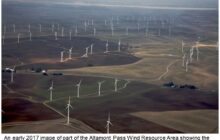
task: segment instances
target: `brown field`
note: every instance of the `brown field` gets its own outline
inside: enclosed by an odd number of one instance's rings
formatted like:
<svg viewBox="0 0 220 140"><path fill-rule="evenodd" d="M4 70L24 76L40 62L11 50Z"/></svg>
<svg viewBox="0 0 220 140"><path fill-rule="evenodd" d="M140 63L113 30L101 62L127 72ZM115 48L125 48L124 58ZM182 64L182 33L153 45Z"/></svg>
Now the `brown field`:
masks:
<svg viewBox="0 0 220 140"><path fill-rule="evenodd" d="M145 120L150 121L163 126L177 130L184 133L209 133L218 132L218 110L188 110L184 111L170 111L152 112L148 111L140 112L135 112L130 114L136 117L141 118Z"/></svg>

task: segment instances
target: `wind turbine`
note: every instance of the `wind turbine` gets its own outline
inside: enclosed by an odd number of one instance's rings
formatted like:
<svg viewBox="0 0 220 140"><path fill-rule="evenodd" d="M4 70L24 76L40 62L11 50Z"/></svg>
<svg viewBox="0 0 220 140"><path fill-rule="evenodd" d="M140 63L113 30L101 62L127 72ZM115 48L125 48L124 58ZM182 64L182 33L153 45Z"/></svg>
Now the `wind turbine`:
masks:
<svg viewBox="0 0 220 140"><path fill-rule="evenodd" d="M190 50L190 61L192 64L194 51L194 46L192 46Z"/></svg>
<svg viewBox="0 0 220 140"><path fill-rule="evenodd" d="M140 23L138 21L137 25L138 29L138 33L140 29Z"/></svg>
<svg viewBox="0 0 220 140"><path fill-rule="evenodd" d="M171 29L171 25L169 25L169 37L171 37L172 30Z"/></svg>
<svg viewBox="0 0 220 140"><path fill-rule="evenodd" d="M107 39L106 46L105 45L106 49L104 53L108 53L109 52L108 48L109 44L108 45L108 41Z"/></svg>
<svg viewBox="0 0 220 140"><path fill-rule="evenodd" d="M108 118L106 126L107 130L107 134L109 134L109 129L110 131L109 127L110 129L110 125L112 125L111 121L110 120L110 113L108 113Z"/></svg>
<svg viewBox="0 0 220 140"><path fill-rule="evenodd" d="M149 28L149 22L147 21L145 33L146 37L148 36Z"/></svg>
<svg viewBox="0 0 220 140"><path fill-rule="evenodd" d="M78 33L77 26L76 24L75 31L75 35L76 37Z"/></svg>
<svg viewBox="0 0 220 140"><path fill-rule="evenodd" d="M54 24L52 24L51 27L51 31L54 32Z"/></svg>
<svg viewBox="0 0 220 140"><path fill-rule="evenodd" d="M80 80L80 81L77 85L76 83L77 91L77 98L81 97L80 96L80 88L82 80Z"/></svg>
<svg viewBox="0 0 220 140"><path fill-rule="evenodd" d="M101 85L106 81L100 81L102 82L98 82L98 94L100 97L101 93Z"/></svg>
<svg viewBox="0 0 220 140"><path fill-rule="evenodd" d="M60 28L59 23L58 22L57 27L58 32Z"/></svg>
<svg viewBox="0 0 220 140"><path fill-rule="evenodd" d="M64 51L61 51L60 55L61 53L60 62L64 62L64 57L63 59L64 54Z"/></svg>
<svg viewBox="0 0 220 140"><path fill-rule="evenodd" d="M89 47L84 48L86 49L86 53L81 57L88 57L88 51Z"/></svg>
<svg viewBox="0 0 220 140"><path fill-rule="evenodd" d="M199 42L197 40L196 45L197 57L197 61L199 61Z"/></svg>
<svg viewBox="0 0 220 140"><path fill-rule="evenodd" d="M69 39L71 40L72 33L70 29L69 36L70 38Z"/></svg>
<svg viewBox="0 0 220 140"><path fill-rule="evenodd" d="M112 37L113 35L114 37L114 26L112 21L111 26Z"/></svg>
<svg viewBox="0 0 220 140"><path fill-rule="evenodd" d="M72 59L72 46L69 50L69 59Z"/></svg>
<svg viewBox="0 0 220 140"><path fill-rule="evenodd" d="M50 101L54 100L53 99L53 80L50 87L49 86L50 96Z"/></svg>
<svg viewBox="0 0 220 140"><path fill-rule="evenodd" d="M86 33L87 30L87 22L85 20L84 25L84 29Z"/></svg>
<svg viewBox="0 0 220 140"><path fill-rule="evenodd" d="M12 70L11 68L11 83L15 82L14 81L14 75L15 67L17 66L14 66Z"/></svg>
<svg viewBox="0 0 220 140"><path fill-rule="evenodd" d="M67 125L69 125L70 124L69 119L70 121L70 108L73 108L70 103L70 95L69 98L68 103L66 108L67 110Z"/></svg>
<svg viewBox="0 0 220 140"><path fill-rule="evenodd" d="M186 72L188 72L188 68L189 60L187 58L186 63Z"/></svg>
<svg viewBox="0 0 220 140"><path fill-rule="evenodd" d="M182 58L182 66L184 67L185 66L185 62L186 54L184 54Z"/></svg>
<svg viewBox="0 0 220 140"><path fill-rule="evenodd" d="M94 36L96 36L96 28L94 26Z"/></svg>
<svg viewBox="0 0 220 140"><path fill-rule="evenodd" d="M90 49L90 53L92 56L93 52L93 48L94 44L91 44Z"/></svg>
<svg viewBox="0 0 220 140"><path fill-rule="evenodd" d="M116 78L115 77L114 87L115 85L115 90L113 91L117 92L118 90L118 85L117 85L119 80Z"/></svg>
<svg viewBox="0 0 220 140"><path fill-rule="evenodd" d="M118 47L118 52L122 51L121 50L121 40L119 38Z"/></svg>
<svg viewBox="0 0 220 140"><path fill-rule="evenodd" d="M17 38L17 42L19 45L20 41L20 34L18 34Z"/></svg>
<svg viewBox="0 0 220 140"><path fill-rule="evenodd" d="M57 32L54 33L55 37L55 40L58 40L57 36Z"/></svg>
<svg viewBox="0 0 220 140"><path fill-rule="evenodd" d="M183 40L182 41L182 54L184 52L184 48L185 44Z"/></svg>
<svg viewBox="0 0 220 140"><path fill-rule="evenodd" d="M126 34L128 37L128 30L129 30L127 26L126 28Z"/></svg>
<svg viewBox="0 0 220 140"><path fill-rule="evenodd" d="M91 22L93 23L91 23L93 27L94 23L93 18Z"/></svg>
<svg viewBox="0 0 220 140"><path fill-rule="evenodd" d="M107 25L107 20L105 18L105 25Z"/></svg>
<svg viewBox="0 0 220 140"><path fill-rule="evenodd" d="M14 34L16 32L16 28L15 24L13 24L13 28Z"/></svg>
<svg viewBox="0 0 220 140"><path fill-rule="evenodd" d="M61 30L61 36L64 37L64 27L62 27Z"/></svg>

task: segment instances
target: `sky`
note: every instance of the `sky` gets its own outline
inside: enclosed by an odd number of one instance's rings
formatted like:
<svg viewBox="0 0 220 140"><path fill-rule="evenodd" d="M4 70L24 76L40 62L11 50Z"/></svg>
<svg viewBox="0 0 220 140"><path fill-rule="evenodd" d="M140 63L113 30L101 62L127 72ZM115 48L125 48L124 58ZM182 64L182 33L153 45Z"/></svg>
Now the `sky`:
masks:
<svg viewBox="0 0 220 140"><path fill-rule="evenodd" d="M176 7L195 8L217 8L218 6L218 0L7 0L8 1L30 2L45 3L51 3L74 4L83 4L90 5L88 4L96 5L94 4L103 5L111 5L130 6L145 6L150 7L148 6L165 7ZM6 0L2 0L5 1L7 1Z"/></svg>

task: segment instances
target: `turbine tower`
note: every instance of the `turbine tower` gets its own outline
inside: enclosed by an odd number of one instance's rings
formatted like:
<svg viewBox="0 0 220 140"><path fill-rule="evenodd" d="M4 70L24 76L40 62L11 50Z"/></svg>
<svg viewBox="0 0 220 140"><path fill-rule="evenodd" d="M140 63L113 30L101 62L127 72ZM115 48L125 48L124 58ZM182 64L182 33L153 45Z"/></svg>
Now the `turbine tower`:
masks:
<svg viewBox="0 0 220 140"><path fill-rule="evenodd" d="M126 28L126 36L128 36L128 30L129 30L127 26Z"/></svg>
<svg viewBox="0 0 220 140"><path fill-rule="evenodd" d="M185 65L186 54L184 54L182 58L182 67L186 66Z"/></svg>
<svg viewBox="0 0 220 140"><path fill-rule="evenodd" d="M13 24L13 28L14 34L16 32L16 28L15 24Z"/></svg>
<svg viewBox="0 0 220 140"><path fill-rule="evenodd" d="M72 59L72 46L69 50L69 59Z"/></svg>
<svg viewBox="0 0 220 140"><path fill-rule="evenodd" d="M93 48L94 44L91 44L90 49L90 53L92 56L93 52Z"/></svg>
<svg viewBox="0 0 220 140"><path fill-rule="evenodd" d="M188 68L189 60L187 58L186 63L186 72L188 72Z"/></svg>
<svg viewBox="0 0 220 140"><path fill-rule="evenodd" d="M106 46L105 45L106 49L104 53L108 53L109 52L108 48L109 44L108 45L108 41L107 39Z"/></svg>
<svg viewBox="0 0 220 140"><path fill-rule="evenodd" d="M84 48L86 49L86 53L81 57L88 57L88 51L89 47Z"/></svg>
<svg viewBox="0 0 220 140"><path fill-rule="evenodd" d="M96 36L96 28L94 26L94 36Z"/></svg>
<svg viewBox="0 0 220 140"><path fill-rule="evenodd" d="M50 96L50 101L54 100L53 99L53 80L50 87L49 86Z"/></svg>
<svg viewBox="0 0 220 140"><path fill-rule="evenodd" d="M80 81L77 85L76 83L77 91L77 98L81 97L80 96L80 88L82 80L80 80Z"/></svg>
<svg viewBox="0 0 220 140"><path fill-rule="evenodd" d="M58 40L57 36L57 32L54 33L55 37L55 40Z"/></svg>
<svg viewBox="0 0 220 140"><path fill-rule="evenodd" d="M29 23L28 28L29 32L31 32L31 25Z"/></svg>
<svg viewBox="0 0 220 140"><path fill-rule="evenodd" d="M101 94L101 85L106 81L100 81L102 82L98 82L98 96L102 95Z"/></svg>
<svg viewBox="0 0 220 140"><path fill-rule="evenodd" d="M61 30L61 36L64 37L64 27L62 27Z"/></svg>
<svg viewBox="0 0 220 140"><path fill-rule="evenodd" d="M84 25L84 29L86 33L87 30L87 22L85 20Z"/></svg>
<svg viewBox="0 0 220 140"><path fill-rule="evenodd" d="M60 55L61 53L60 62L64 62L64 57L63 59L64 55L64 51L61 51Z"/></svg>
<svg viewBox="0 0 220 140"><path fill-rule="evenodd" d="M185 44L183 40L182 41L182 54L184 52L184 48Z"/></svg>
<svg viewBox="0 0 220 140"><path fill-rule="evenodd" d="M72 34L71 30L70 29L69 35L70 39L69 37L70 41L72 37L71 38Z"/></svg>
<svg viewBox="0 0 220 140"><path fill-rule="evenodd" d="M14 81L14 75L15 67L17 66L14 66L12 70L11 68L11 83L15 82Z"/></svg>
<svg viewBox="0 0 220 140"><path fill-rule="evenodd" d="M69 125L70 123L70 108L74 108L71 106L70 100L70 96L68 102L66 109L67 109L67 123L65 124Z"/></svg>
<svg viewBox="0 0 220 140"><path fill-rule="evenodd" d="M197 40L196 45L197 57L197 61L199 61L199 42Z"/></svg>
<svg viewBox="0 0 220 140"><path fill-rule="evenodd" d="M115 92L119 91L118 90L118 85L117 85L119 80L116 78L115 79L114 85L115 87Z"/></svg>
<svg viewBox="0 0 220 140"><path fill-rule="evenodd" d="M108 118L106 126L107 130L107 134L109 134L109 129L110 131L109 127L110 129L110 125L112 125L111 121L110 120L110 113L108 113Z"/></svg>
<svg viewBox="0 0 220 140"><path fill-rule="evenodd" d="M77 36L78 32L77 26L76 24L75 31L75 36Z"/></svg>
<svg viewBox="0 0 220 140"><path fill-rule="evenodd" d="M121 50L121 40L119 38L118 47L118 52L122 51Z"/></svg>

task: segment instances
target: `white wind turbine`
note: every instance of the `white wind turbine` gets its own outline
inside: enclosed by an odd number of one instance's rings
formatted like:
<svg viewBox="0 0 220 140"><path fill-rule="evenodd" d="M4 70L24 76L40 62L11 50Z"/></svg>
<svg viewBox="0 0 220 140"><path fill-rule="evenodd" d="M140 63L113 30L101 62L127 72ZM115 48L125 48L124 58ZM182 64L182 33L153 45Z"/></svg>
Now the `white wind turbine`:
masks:
<svg viewBox="0 0 220 140"><path fill-rule="evenodd" d="M60 27L59 22L57 25L57 29L59 32Z"/></svg>
<svg viewBox="0 0 220 140"><path fill-rule="evenodd" d="M110 126L111 125L112 125L111 121L110 120L110 113L108 113L108 118L106 126L107 130L107 134L109 134Z"/></svg>
<svg viewBox="0 0 220 140"><path fill-rule="evenodd" d="M72 37L71 38L72 34L71 30L70 29L69 35L70 39L69 37L70 41Z"/></svg>
<svg viewBox="0 0 220 140"><path fill-rule="evenodd" d="M75 31L75 36L77 36L78 32L77 26L76 24Z"/></svg>
<svg viewBox="0 0 220 140"><path fill-rule="evenodd" d="M190 50L190 63L192 63L193 59L194 50L194 46L192 46Z"/></svg>
<svg viewBox="0 0 220 140"><path fill-rule="evenodd" d="M53 88L54 90L53 85L53 80L51 84L51 85L48 90L50 91L50 101L54 100L53 99Z"/></svg>
<svg viewBox="0 0 220 140"><path fill-rule="evenodd" d="M120 81L116 78L115 77L114 87L115 85L115 90L113 91L117 92L118 90L118 81Z"/></svg>
<svg viewBox="0 0 220 140"><path fill-rule="evenodd" d="M121 40L119 38L118 47L118 52L122 51L121 50Z"/></svg>
<svg viewBox="0 0 220 140"><path fill-rule="evenodd" d="M138 21L137 25L138 31L139 33L140 27L140 23Z"/></svg>
<svg viewBox="0 0 220 140"><path fill-rule="evenodd" d="M11 68L11 83L15 82L14 81L14 77L15 67L17 66L14 66L12 70Z"/></svg>
<svg viewBox="0 0 220 140"><path fill-rule="evenodd" d="M188 72L188 70L189 60L187 58L186 63L186 72Z"/></svg>
<svg viewBox="0 0 220 140"><path fill-rule="evenodd" d="M91 22L92 26L94 25L94 21L93 18Z"/></svg>
<svg viewBox="0 0 220 140"><path fill-rule="evenodd" d="M94 26L94 31L93 35L96 36L96 28Z"/></svg>
<svg viewBox="0 0 220 140"><path fill-rule="evenodd" d="M149 22L147 22L146 27L145 33L146 37L148 36L149 28Z"/></svg>
<svg viewBox="0 0 220 140"><path fill-rule="evenodd" d="M126 34L128 37L128 35L129 30L127 26L126 28Z"/></svg>
<svg viewBox="0 0 220 140"><path fill-rule="evenodd" d="M182 67L186 66L185 65L186 54L184 54L182 58Z"/></svg>
<svg viewBox="0 0 220 140"><path fill-rule="evenodd" d="M105 25L107 25L107 20L105 18Z"/></svg>
<svg viewBox="0 0 220 140"><path fill-rule="evenodd" d="M84 29L86 33L87 30L87 22L85 20L84 25Z"/></svg>
<svg viewBox="0 0 220 140"><path fill-rule="evenodd" d="M91 47L86 47L85 50L86 48L86 53L81 57L88 57L88 49Z"/></svg>
<svg viewBox="0 0 220 140"><path fill-rule="evenodd" d="M112 21L111 26L111 31L113 37L114 35L114 26Z"/></svg>
<svg viewBox="0 0 220 140"><path fill-rule="evenodd" d="M64 62L64 51L61 51L60 56L61 54L60 61L60 62Z"/></svg>
<svg viewBox="0 0 220 140"><path fill-rule="evenodd" d="M72 46L69 50L69 59L72 59Z"/></svg>
<svg viewBox="0 0 220 140"><path fill-rule="evenodd" d="M70 96L68 102L66 109L67 109L67 123L65 124L69 125L70 123L70 108L74 108L71 106L70 100Z"/></svg>
<svg viewBox="0 0 220 140"><path fill-rule="evenodd" d="M15 24L13 24L13 28L14 34L16 32L16 28Z"/></svg>
<svg viewBox="0 0 220 140"><path fill-rule="evenodd" d="M182 50L182 54L184 52L184 48L185 44L183 40L182 41L182 45L181 43Z"/></svg>
<svg viewBox="0 0 220 140"><path fill-rule="evenodd" d="M101 88L102 84L106 81L100 81L102 82L98 82L98 96L102 95L101 94Z"/></svg>
<svg viewBox="0 0 220 140"><path fill-rule="evenodd" d="M199 42L197 40L196 44L196 48L197 56L197 61L199 61Z"/></svg>
<svg viewBox="0 0 220 140"><path fill-rule="evenodd" d="M52 24L51 27L51 31L54 32L54 24Z"/></svg>
<svg viewBox="0 0 220 140"><path fill-rule="evenodd" d="M55 40L58 40L57 36L57 32L54 32L55 38Z"/></svg>
<svg viewBox="0 0 220 140"><path fill-rule="evenodd" d="M64 37L64 27L62 27L61 30L61 36Z"/></svg>
<svg viewBox="0 0 220 140"><path fill-rule="evenodd" d="M77 91L77 98L81 97L80 96L80 88L82 80L80 80L80 81L77 85L76 83Z"/></svg>
<svg viewBox="0 0 220 140"><path fill-rule="evenodd" d="M90 53L92 56L93 52L93 48L94 44L91 44L90 49Z"/></svg>
<svg viewBox="0 0 220 140"><path fill-rule="evenodd" d="M108 41L107 39L106 46L105 44L106 49L104 53L108 53L109 52L108 48L109 46Z"/></svg>

